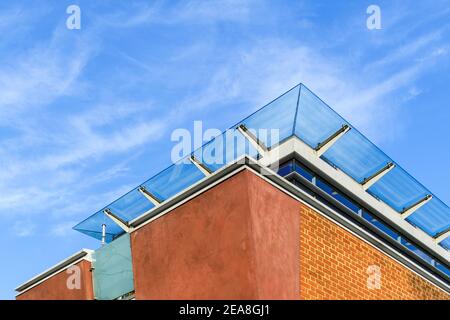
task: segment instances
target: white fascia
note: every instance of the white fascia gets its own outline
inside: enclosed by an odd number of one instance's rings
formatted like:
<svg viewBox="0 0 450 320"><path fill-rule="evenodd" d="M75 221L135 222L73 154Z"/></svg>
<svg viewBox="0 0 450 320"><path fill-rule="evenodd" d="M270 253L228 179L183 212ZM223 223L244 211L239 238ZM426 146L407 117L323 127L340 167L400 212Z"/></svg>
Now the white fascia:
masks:
<svg viewBox="0 0 450 320"><path fill-rule="evenodd" d="M416 227L404 220L401 214L385 203L377 199L365 191L364 187L344 172L332 166L318 156L315 150L295 136L293 136L289 139L265 153L264 157L257 162L265 166L273 166L272 164L295 153L310 166L321 175L332 181L339 187L345 190L350 194L358 201L376 210L378 214L384 217L387 222L398 227L404 234L418 241L427 248L450 261L450 252L445 249L436 243L435 239L422 230Z"/></svg>

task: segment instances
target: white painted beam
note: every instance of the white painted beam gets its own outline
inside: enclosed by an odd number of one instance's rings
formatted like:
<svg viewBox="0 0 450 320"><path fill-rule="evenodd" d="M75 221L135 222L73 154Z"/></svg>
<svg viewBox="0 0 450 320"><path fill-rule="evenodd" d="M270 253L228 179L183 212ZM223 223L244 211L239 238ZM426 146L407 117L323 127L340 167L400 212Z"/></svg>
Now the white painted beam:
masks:
<svg viewBox="0 0 450 320"><path fill-rule="evenodd" d="M427 203L432 199L432 195L427 195L425 197L409 207L404 209L401 214L402 219L406 219L407 218L421 207Z"/></svg>
<svg viewBox="0 0 450 320"><path fill-rule="evenodd" d="M322 155L335 143L346 133L351 129L348 125L345 124L337 131L329 137L322 142L318 144L318 145L315 149L317 156L319 157Z"/></svg>
<svg viewBox="0 0 450 320"><path fill-rule="evenodd" d="M450 236L450 228L446 230L445 231L440 233L434 238L436 243L438 244L445 240L446 238Z"/></svg>
<svg viewBox="0 0 450 320"><path fill-rule="evenodd" d="M111 210L107 209L106 209L102 212L112 220L122 229L126 232L129 233L131 232L131 229L128 223L123 220L114 214Z"/></svg>
<svg viewBox="0 0 450 320"><path fill-rule="evenodd" d="M362 183L362 185L365 191L366 190L370 188L370 187L378 181L385 175L393 169L395 168L395 164L394 164L391 162L390 161L387 165L368 178L364 179L364 180Z"/></svg>
<svg viewBox="0 0 450 320"><path fill-rule="evenodd" d="M367 205L386 218L389 223L398 226L405 235L416 239L429 249L450 260L450 251L436 244L433 237L403 219L399 213L390 206L374 197L364 190L358 182L342 171L331 166L325 161L317 157L316 152L312 148L297 137L294 136L275 148L270 150L269 154L277 157L281 159L292 154L293 150L305 162L317 171L318 174L323 176L336 183L338 187L348 191L354 196L356 201L360 201L362 204L367 203ZM275 158L261 159L269 163L269 160L275 161Z"/></svg>
<svg viewBox="0 0 450 320"><path fill-rule="evenodd" d="M211 175L212 174L211 170L202 163L194 156L192 155L189 159L206 177Z"/></svg>
<svg viewBox="0 0 450 320"><path fill-rule="evenodd" d="M162 201L156 197L148 191L146 189L144 186L142 186L138 188L139 192L145 197L152 203L156 206L160 204Z"/></svg>
<svg viewBox="0 0 450 320"><path fill-rule="evenodd" d="M237 127L237 129L255 148L262 157L264 157L268 151L268 149L263 142L258 139L245 125L242 124Z"/></svg>

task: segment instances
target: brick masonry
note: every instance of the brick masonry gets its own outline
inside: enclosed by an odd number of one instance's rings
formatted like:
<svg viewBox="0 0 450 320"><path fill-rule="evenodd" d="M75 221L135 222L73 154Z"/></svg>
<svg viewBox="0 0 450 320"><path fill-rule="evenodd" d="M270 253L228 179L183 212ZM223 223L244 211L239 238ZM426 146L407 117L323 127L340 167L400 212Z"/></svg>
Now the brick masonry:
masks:
<svg viewBox="0 0 450 320"><path fill-rule="evenodd" d="M450 296L432 284L398 262L313 210L304 205L300 206L300 299L381 299L385 300L396 299L414 300L419 299L444 299L448 300ZM375 274L367 268L374 265L380 267L380 289L368 289L368 278Z"/></svg>

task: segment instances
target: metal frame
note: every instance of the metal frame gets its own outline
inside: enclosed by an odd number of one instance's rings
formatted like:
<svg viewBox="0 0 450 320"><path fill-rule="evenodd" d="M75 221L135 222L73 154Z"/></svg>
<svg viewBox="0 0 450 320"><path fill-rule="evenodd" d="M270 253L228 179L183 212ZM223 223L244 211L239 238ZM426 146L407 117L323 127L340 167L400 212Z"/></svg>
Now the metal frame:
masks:
<svg viewBox="0 0 450 320"><path fill-rule="evenodd" d="M397 211L387 204L371 195L362 188L360 183L344 172L332 166L328 162L317 156L317 152L296 136L293 136L275 149L271 149L267 156L267 160L279 160L280 164L291 158L293 153L297 155L299 160L309 168L334 185L363 206L397 229L408 238L416 240L426 251L444 261L450 261L450 251L436 244L432 236L431 236L421 229L416 227L402 218L398 211Z"/></svg>
<svg viewBox="0 0 450 320"><path fill-rule="evenodd" d="M109 217L112 220L121 228L125 231L125 232L130 233L130 227L128 223L115 214L109 209L108 208L103 211L105 215Z"/></svg>
<svg viewBox="0 0 450 320"><path fill-rule="evenodd" d="M240 124L236 129L248 140L249 140L261 155L264 156L269 150L262 141L257 138L244 124Z"/></svg>
<svg viewBox="0 0 450 320"><path fill-rule="evenodd" d="M404 219L399 213L387 204L374 197L365 191L361 184L340 170L331 166L325 161L317 156L317 152L297 137L293 136L277 146L267 151L263 158L256 160L260 166L269 167L276 162L283 162L283 158L290 156L294 153L298 155L302 162L325 179L330 181L356 201L382 219L389 225L393 226L408 238L415 239L418 244L431 254L444 261L450 261L450 252L443 247L436 244L434 238L421 229L417 228ZM217 171L210 176L207 176L198 182L161 203L148 191L141 187L139 191L145 195L155 206L140 216L129 222L129 226L136 227L135 223L145 216L154 216L169 205L182 194L187 190L194 188L198 185L204 183L208 178L216 175ZM409 210L406 214L412 213L413 209L417 210L418 206ZM340 130L345 132L345 127ZM334 138L340 135L337 133ZM272 171L273 175L278 175Z"/></svg>
<svg viewBox="0 0 450 320"><path fill-rule="evenodd" d="M202 163L193 155L192 154L189 158L189 159L196 167L199 170L206 176L210 176L212 173L212 172L207 166Z"/></svg>
<svg viewBox="0 0 450 320"><path fill-rule="evenodd" d="M446 238L450 236L450 228L447 229L437 234L434 239L436 240L434 241L438 244L445 240Z"/></svg>
<svg viewBox="0 0 450 320"><path fill-rule="evenodd" d="M425 197L408 207L403 209L401 213L402 220L407 218L421 207L430 201L433 197L432 195L426 195Z"/></svg>
<svg viewBox="0 0 450 320"><path fill-rule="evenodd" d="M314 149L319 157L322 155L336 142L346 133L352 128L349 125L345 124L342 127L326 139L318 144L316 148Z"/></svg>
<svg viewBox="0 0 450 320"><path fill-rule="evenodd" d="M365 190L369 189L372 185L379 181L382 177L395 168L395 164L391 162L389 162L386 166L376 172L372 175L367 178L365 178L361 184Z"/></svg>
<svg viewBox="0 0 450 320"><path fill-rule="evenodd" d="M144 186L140 186L138 189L140 193L144 196L151 202L156 206L157 206L162 203L162 200L161 200L157 197L148 191Z"/></svg>
<svg viewBox="0 0 450 320"><path fill-rule="evenodd" d="M102 224L102 231L101 240L101 244L103 247L106 243L106 224Z"/></svg>

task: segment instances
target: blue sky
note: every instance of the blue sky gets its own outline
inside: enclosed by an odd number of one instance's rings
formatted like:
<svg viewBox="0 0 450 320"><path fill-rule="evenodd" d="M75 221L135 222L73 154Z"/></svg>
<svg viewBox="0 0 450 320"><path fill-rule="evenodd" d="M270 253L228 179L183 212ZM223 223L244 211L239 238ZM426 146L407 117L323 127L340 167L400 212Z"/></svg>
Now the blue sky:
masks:
<svg viewBox="0 0 450 320"><path fill-rule="evenodd" d="M450 3L446 1L244 1L36 1L1 1L0 13L0 222L2 229L0 236L0 299L14 299L14 287L83 247L94 249L99 247L99 242L73 230L71 227L170 164L171 132L177 128L193 129L193 120L203 120L203 127L225 129L298 83L303 82L446 203L450 202L449 138L450 134ZM382 30L366 29L366 9L372 3L381 7ZM68 30L66 9L71 3L81 7L81 30Z"/></svg>

